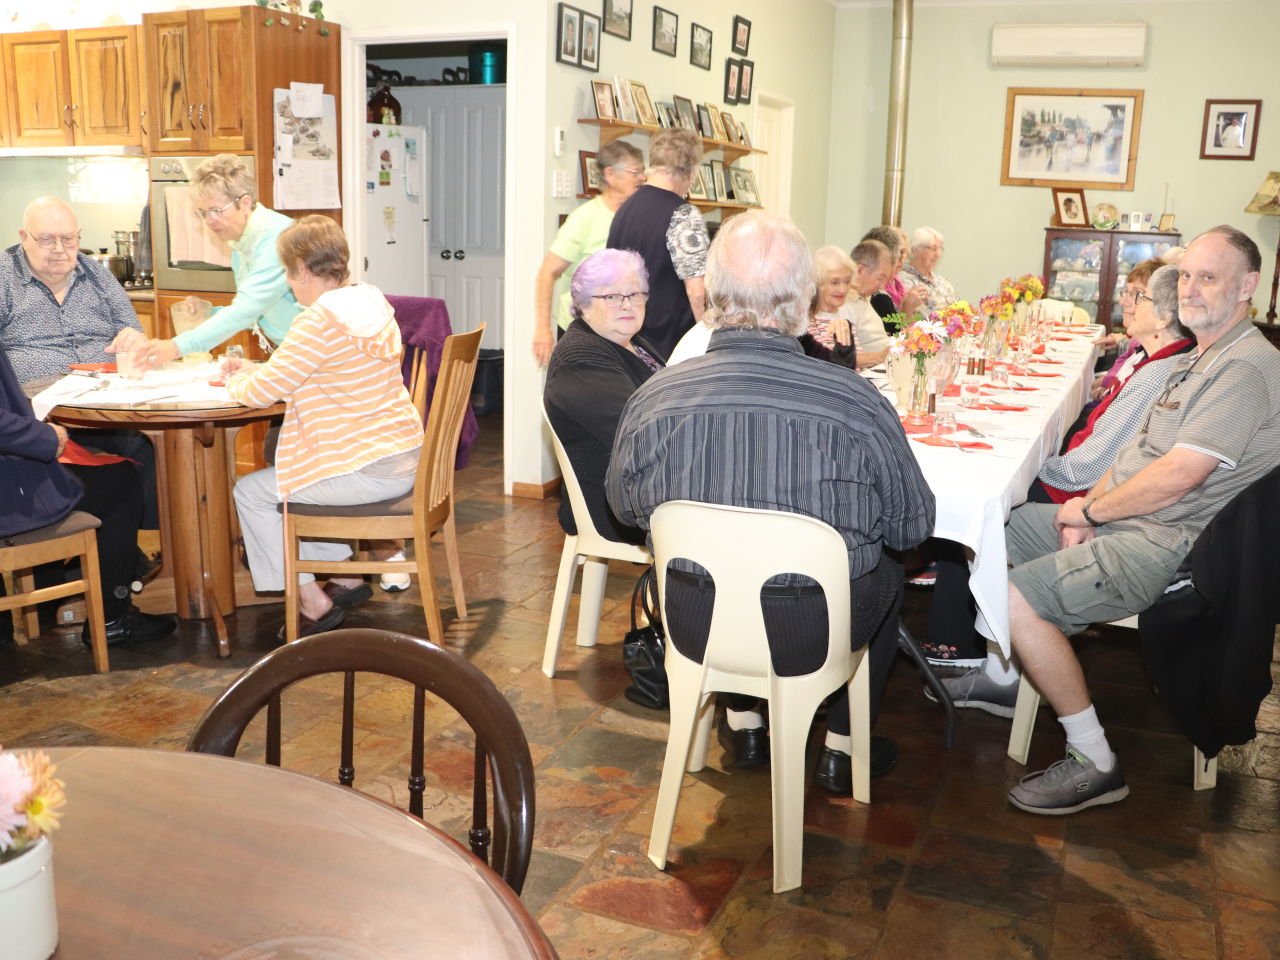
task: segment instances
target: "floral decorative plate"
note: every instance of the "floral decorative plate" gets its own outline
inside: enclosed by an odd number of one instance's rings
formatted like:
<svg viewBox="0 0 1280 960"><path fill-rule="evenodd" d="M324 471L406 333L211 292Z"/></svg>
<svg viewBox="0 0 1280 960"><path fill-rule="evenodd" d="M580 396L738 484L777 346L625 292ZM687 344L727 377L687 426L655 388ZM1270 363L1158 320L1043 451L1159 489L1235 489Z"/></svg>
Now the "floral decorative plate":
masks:
<svg viewBox="0 0 1280 960"><path fill-rule="evenodd" d="M1094 206L1092 225L1098 229L1113 229L1119 224L1119 212L1116 206L1109 202L1101 202Z"/></svg>

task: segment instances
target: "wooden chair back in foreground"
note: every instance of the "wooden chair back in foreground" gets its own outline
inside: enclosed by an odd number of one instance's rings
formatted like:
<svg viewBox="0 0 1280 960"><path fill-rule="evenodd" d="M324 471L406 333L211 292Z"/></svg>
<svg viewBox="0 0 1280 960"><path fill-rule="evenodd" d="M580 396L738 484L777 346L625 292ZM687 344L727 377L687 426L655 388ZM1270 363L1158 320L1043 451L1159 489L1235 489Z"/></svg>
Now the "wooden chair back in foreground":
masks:
<svg viewBox="0 0 1280 960"><path fill-rule="evenodd" d="M479 350L485 327L481 325L476 331L447 337L428 418L414 490L398 500L350 506L291 504L284 510L286 637L290 643L298 638L299 622L297 573L336 575L409 572L418 576L428 634L433 642L443 645L444 637L430 549L430 536L441 531L458 615L466 618L453 508L453 488L456 453L478 360ZM299 558L299 541L302 537L328 540L413 539L413 558L400 561L361 560L356 556L344 561L312 561Z"/></svg>
<svg viewBox="0 0 1280 960"><path fill-rule="evenodd" d="M429 692L453 708L471 727L475 736L475 778L473 786L473 817L468 839L472 852L494 868L517 894L522 888L531 853L535 811L535 789L533 765L527 741L512 707L492 682L480 670L461 657L423 639L374 629L343 629L305 638L272 651L238 677L214 702L199 721L186 747L190 751L234 757L245 729L264 706L267 710L266 763L281 766L281 692L297 682L319 675L344 674L339 782L350 788L355 780L353 737L356 672L393 677L413 685L412 750L409 780L409 812L420 818L423 814L425 693ZM488 826L489 774L492 778L493 827Z"/></svg>
<svg viewBox="0 0 1280 960"><path fill-rule="evenodd" d="M684 771L695 772L704 768L716 691L740 693L768 699L771 752L774 893L799 888L802 878L805 771L805 749L815 712L825 697L844 683L848 687L852 737L853 797L863 803L870 801L869 671L864 649L850 651L850 584L847 547L839 533L826 523L800 514L675 500L659 506L652 518L655 566L668 641L665 658L670 690L670 729L649 845L649 859L660 868L664 868ZM774 576L790 573L809 577L821 587L827 604L828 633L825 659L810 672L786 677L776 673L766 635L760 597L762 587ZM667 593L668 565L675 559L689 560L705 569L716 585L709 636L700 660L686 655L680 634L672 631Z"/></svg>
<svg viewBox="0 0 1280 960"><path fill-rule="evenodd" d="M100 521L89 513L74 511L60 521L28 532L0 539L0 573L13 574L14 588L12 595L0 598L0 612L14 610L21 614L27 638L32 639L40 634L37 605L45 601L84 594L95 672L107 672L109 668L96 536ZM72 581L39 589L35 587L34 568L43 564L77 558L81 561L81 577Z"/></svg>
<svg viewBox="0 0 1280 960"><path fill-rule="evenodd" d="M565 535L544 649L542 670L547 677L554 677L558 652L578 564L583 566L576 645L590 647L596 643L608 572L608 560L613 559L640 564L652 564L652 555L647 547L610 540L599 533L592 518L571 462L544 408L543 417L551 436L555 454L570 503L577 533Z"/></svg>

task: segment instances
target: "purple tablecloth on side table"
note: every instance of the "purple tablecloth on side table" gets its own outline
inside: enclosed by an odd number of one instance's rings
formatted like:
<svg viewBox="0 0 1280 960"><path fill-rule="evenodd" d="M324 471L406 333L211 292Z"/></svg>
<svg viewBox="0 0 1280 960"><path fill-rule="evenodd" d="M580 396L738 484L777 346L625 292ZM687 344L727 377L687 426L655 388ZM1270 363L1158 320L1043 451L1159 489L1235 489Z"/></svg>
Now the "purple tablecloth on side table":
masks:
<svg viewBox="0 0 1280 960"><path fill-rule="evenodd" d="M427 405L429 409L441 361L444 341L453 332L445 302L441 299L398 296L388 296L387 300L393 307L406 349L402 372L406 388L410 381L413 348L427 351L429 375ZM478 437L479 427L473 410L468 406L464 417L455 466L459 470L467 465L470 450Z"/></svg>

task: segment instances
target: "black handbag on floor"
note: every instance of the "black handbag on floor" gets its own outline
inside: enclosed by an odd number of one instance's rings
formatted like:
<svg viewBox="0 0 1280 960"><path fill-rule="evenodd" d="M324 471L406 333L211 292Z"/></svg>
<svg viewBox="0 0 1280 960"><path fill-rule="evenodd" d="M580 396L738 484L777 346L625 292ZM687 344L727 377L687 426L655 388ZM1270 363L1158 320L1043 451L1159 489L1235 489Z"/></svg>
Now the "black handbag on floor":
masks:
<svg viewBox="0 0 1280 960"><path fill-rule="evenodd" d="M625 691L625 696L634 703L652 709L666 709L669 705L668 683L664 664L665 640L658 608L656 574L651 566L638 579L632 598L631 617L631 629L624 638L623 645L624 664L633 682ZM637 608L641 609L650 622L646 627L637 626Z"/></svg>

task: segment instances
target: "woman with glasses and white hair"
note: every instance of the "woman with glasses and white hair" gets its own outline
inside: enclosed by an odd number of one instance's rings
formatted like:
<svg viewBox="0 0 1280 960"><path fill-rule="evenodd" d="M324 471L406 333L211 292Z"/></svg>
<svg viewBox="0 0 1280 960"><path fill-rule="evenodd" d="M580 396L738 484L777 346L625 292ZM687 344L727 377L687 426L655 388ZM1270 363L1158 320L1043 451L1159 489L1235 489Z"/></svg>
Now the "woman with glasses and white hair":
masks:
<svg viewBox="0 0 1280 960"><path fill-rule="evenodd" d="M698 209L686 201L694 172L702 158L702 140L685 128L667 128L655 134L651 141L647 182L618 210L610 230L607 247L623 250L633 250L640 254L647 270L650 287L646 335L664 361L685 332L701 320L705 307L704 275L709 241L705 223Z"/></svg>
<svg viewBox="0 0 1280 960"><path fill-rule="evenodd" d="M538 272L535 285L535 329L532 349L540 366L546 366L558 335L553 331L553 316L560 335L573 321L569 288L575 271L585 258L605 247L615 213L645 180L643 156L640 150L626 141L615 140L600 148L596 160L603 182L602 192L570 213L559 230Z"/></svg>
<svg viewBox="0 0 1280 960"><path fill-rule="evenodd" d="M936 230L926 225L914 230L911 238L908 262L899 274L905 293L916 289L921 300L921 312L927 315L940 310L956 300L955 290L950 281L933 272L944 251L944 237Z"/></svg>
<svg viewBox="0 0 1280 960"><path fill-rule="evenodd" d="M204 160L192 173L191 188L195 193L195 212L209 231L232 247L231 266L237 291L230 305L218 308L196 329L179 334L173 340L153 339L139 345L133 337L129 343L115 342L115 350L129 350L146 366L157 367L187 354L208 352L242 330L253 329L273 347L280 345L301 308L285 280L285 270L277 253L277 238L294 220L258 203L256 182L241 157L225 153Z"/></svg>
<svg viewBox="0 0 1280 960"><path fill-rule="evenodd" d="M663 366L655 348L636 335L645 323L650 281L643 259L634 251L606 249L595 253L578 266L571 285L572 307L575 318L551 354L543 400L547 415L570 460L597 530L605 537L622 542L644 543L644 531L620 523L607 505L604 483L617 424L626 404L635 390ZM567 495L562 499L559 520L567 533L577 533Z"/></svg>

